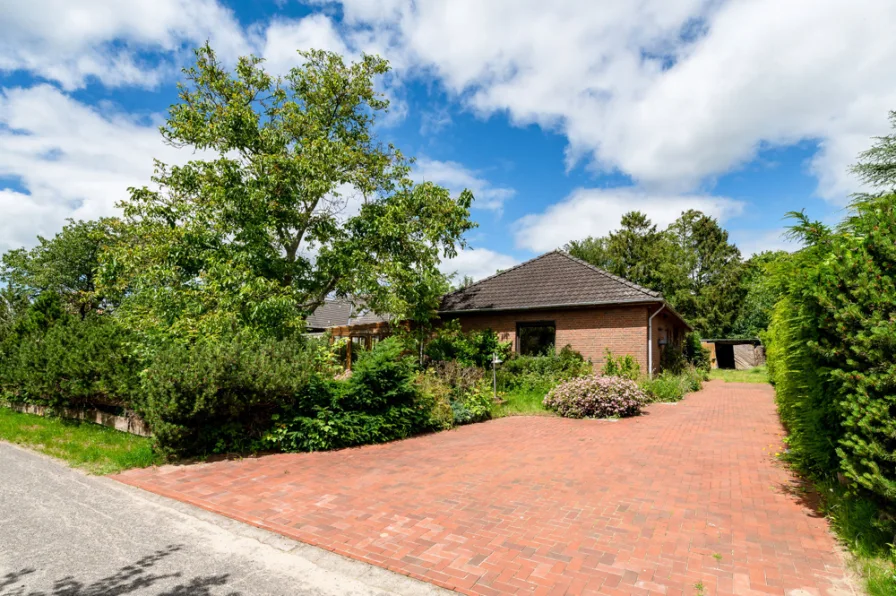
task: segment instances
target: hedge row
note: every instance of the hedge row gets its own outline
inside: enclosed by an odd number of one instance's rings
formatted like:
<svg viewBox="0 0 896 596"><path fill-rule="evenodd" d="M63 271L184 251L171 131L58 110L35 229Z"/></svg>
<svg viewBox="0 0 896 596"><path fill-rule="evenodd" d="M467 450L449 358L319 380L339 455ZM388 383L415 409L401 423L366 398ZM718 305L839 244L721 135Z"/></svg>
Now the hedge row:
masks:
<svg viewBox="0 0 896 596"><path fill-rule="evenodd" d="M789 453L794 462L806 471L821 476L838 474L880 501L886 507L896 510L896 322L896 195L863 198L853 203L850 215L835 231L795 213L800 222L794 229L807 246L781 265L776 274L784 295L775 308L767 337L769 372L776 389L781 416L789 431Z"/></svg>

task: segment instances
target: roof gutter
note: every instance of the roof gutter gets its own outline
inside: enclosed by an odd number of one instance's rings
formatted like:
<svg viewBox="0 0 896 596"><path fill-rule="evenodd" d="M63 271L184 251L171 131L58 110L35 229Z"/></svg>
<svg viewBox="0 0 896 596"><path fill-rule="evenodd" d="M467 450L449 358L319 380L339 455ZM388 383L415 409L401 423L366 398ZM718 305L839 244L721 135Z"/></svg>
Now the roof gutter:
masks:
<svg viewBox="0 0 896 596"><path fill-rule="evenodd" d="M652 322L655 316L657 315L666 308L666 304L664 301L660 308L648 317L648 342L647 346L648 352L648 372L649 378L653 378L653 332L652 334L653 327Z"/></svg>

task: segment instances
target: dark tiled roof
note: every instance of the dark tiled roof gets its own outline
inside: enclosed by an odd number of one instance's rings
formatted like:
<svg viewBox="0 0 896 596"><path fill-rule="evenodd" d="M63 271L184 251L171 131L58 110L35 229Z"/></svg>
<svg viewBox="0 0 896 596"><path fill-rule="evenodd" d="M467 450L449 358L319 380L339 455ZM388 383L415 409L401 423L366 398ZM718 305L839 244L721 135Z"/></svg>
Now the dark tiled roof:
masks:
<svg viewBox="0 0 896 596"><path fill-rule="evenodd" d="M348 324L352 313L353 307L350 301L339 299L328 300L321 305L310 315L306 318L306 325L308 329L323 329L338 326L343 326Z"/></svg>
<svg viewBox="0 0 896 596"><path fill-rule="evenodd" d="M380 315L370 310L363 309L350 318L348 324L351 325L360 325L387 322L391 320L391 315Z"/></svg>
<svg viewBox="0 0 896 596"><path fill-rule="evenodd" d="M454 312L474 310L507 310L584 305L604 305L625 303L662 301L661 294L638 285L593 266L562 251L557 250L528 261L445 296L442 301L441 312Z"/></svg>

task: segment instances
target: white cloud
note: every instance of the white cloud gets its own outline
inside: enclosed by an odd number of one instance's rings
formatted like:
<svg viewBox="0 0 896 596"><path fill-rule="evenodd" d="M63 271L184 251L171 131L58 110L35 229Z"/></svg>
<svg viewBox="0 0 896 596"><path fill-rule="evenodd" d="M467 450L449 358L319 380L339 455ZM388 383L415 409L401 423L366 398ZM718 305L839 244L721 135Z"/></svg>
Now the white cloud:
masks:
<svg viewBox="0 0 896 596"><path fill-rule="evenodd" d="M472 207L489 210L501 211L505 202L515 195L515 189L499 186L494 186L487 180L457 162L432 160L427 158L419 158L416 163L412 175L416 180L432 182L447 187L454 196L466 188L473 192L475 199Z"/></svg>
<svg viewBox="0 0 896 596"><path fill-rule="evenodd" d="M630 188L604 189L590 189L582 188L574 191L562 201L547 208L543 213L525 215L514 223L514 238L516 247L543 253L558 248L572 240L579 240L589 236L603 236L618 228L622 215L630 211L642 211L662 230L688 209L696 209L718 219L722 222L741 213L744 207L743 203L723 197L696 195L673 195L649 194Z"/></svg>
<svg viewBox="0 0 896 596"><path fill-rule="evenodd" d="M871 135L887 132L886 111L896 107L896 36L892 35L896 6L892 0L725 0L647 0L640 2L562 0L546 3L536 0L388 0L342 0L346 23L357 31L347 37L384 48L386 54L411 71L432 73L471 107L484 115L505 111L516 124L535 123L562 132L569 139L568 157L571 164L583 159L599 169L620 169L646 188L677 192L690 190L751 160L763 146L781 146L807 139L820 141L820 151L811 162L821 196L839 203L858 184L845 171Z"/></svg>
<svg viewBox="0 0 896 596"><path fill-rule="evenodd" d="M455 274L458 282L465 276L470 276L477 281L518 264L518 260L510 256L480 247L479 249L467 249L459 252L455 258L443 261L440 267L441 271L447 275Z"/></svg>
<svg viewBox="0 0 896 596"><path fill-rule="evenodd" d="M230 60L248 51L244 33L229 9L223 7L215 0L100 0L29 0L3 3L0 25L0 71L26 70L38 76L57 82L68 90L82 87L89 78L95 77L108 86L132 85L153 86L165 75L174 72L174 65L165 59L184 53L184 46L196 46L209 39L222 58ZM153 63L139 58L140 52L162 52Z"/></svg>
<svg viewBox="0 0 896 596"><path fill-rule="evenodd" d="M351 52L344 42L333 21L327 15L315 14L301 19L291 20L274 19L263 31L263 39L256 41L261 47L261 55L266 59L266 67L277 73L287 73L290 68L301 65L303 61L302 57L298 54L298 50L320 49L340 53L348 60L357 59L356 55Z"/></svg>
<svg viewBox="0 0 896 596"><path fill-rule="evenodd" d="M28 193L22 193L12 189L0 190L0 201L4 215L0 237L0 252L15 246L34 243L36 234L51 236L59 231L65 218L91 219L116 213L115 203L127 197L127 187L149 185L154 157L168 163L181 163L193 156L190 152L176 149L164 144L155 122L141 122L128 115L106 107L103 112L80 103L48 84L34 87L5 90L0 97L0 178L14 178Z"/></svg>

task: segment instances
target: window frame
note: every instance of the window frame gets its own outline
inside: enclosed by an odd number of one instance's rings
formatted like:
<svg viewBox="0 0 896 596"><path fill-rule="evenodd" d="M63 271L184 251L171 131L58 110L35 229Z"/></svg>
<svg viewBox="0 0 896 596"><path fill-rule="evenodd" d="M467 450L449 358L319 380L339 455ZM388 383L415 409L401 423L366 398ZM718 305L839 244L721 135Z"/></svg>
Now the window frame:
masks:
<svg viewBox="0 0 896 596"><path fill-rule="evenodd" d="M554 332L553 335L554 340L552 344L554 353L556 353L556 340L557 326L555 320L538 320L534 321L516 321L515 348L515 352L519 355L524 355L521 351L521 329L527 328L548 327L552 327Z"/></svg>

